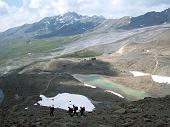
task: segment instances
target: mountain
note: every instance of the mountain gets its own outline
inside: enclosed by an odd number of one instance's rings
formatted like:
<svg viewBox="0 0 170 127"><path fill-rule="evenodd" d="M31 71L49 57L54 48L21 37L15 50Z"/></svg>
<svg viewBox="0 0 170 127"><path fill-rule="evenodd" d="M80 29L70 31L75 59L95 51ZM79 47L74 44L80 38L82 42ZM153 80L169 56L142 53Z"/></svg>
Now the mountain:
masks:
<svg viewBox="0 0 170 127"><path fill-rule="evenodd" d="M156 11L146 13L146 14L136 17L132 17L131 20L130 25L129 23L128 28L138 28L150 26L159 25L163 24L170 23L170 8L166 10L161 12L154 12Z"/></svg>
<svg viewBox="0 0 170 127"><path fill-rule="evenodd" d="M34 39L46 38L57 36L67 36L81 34L94 28L100 24L104 21L105 21L105 18L101 16L93 16L91 17L87 16L83 16L78 14L74 12L69 12L62 15L60 15L52 17L47 17L38 22L31 24L26 24L22 26L10 29L5 32L1 33L0 34L1 39L0 41L22 40L29 41L30 39Z"/></svg>
<svg viewBox="0 0 170 127"><path fill-rule="evenodd" d="M107 19L97 16L82 16L72 12L59 16L45 18L40 21L33 24L28 24L8 30L0 35L0 51L0 126L5 127L61 127L65 126L74 127L86 127L90 126L95 127L141 127L145 126L150 127L170 127L170 96L165 96L170 94L170 36L169 9L162 12L151 12L139 17L124 17L120 19ZM82 95L90 101L95 106L95 111L89 112L85 112L86 116L70 117L67 111L59 106L55 108L54 117L49 117L49 106L57 103L64 104L63 106L69 107L78 102L80 106L84 106L80 97L73 100L68 100L66 104L64 99L59 98L59 102L56 102L57 96L62 94L71 94ZM40 104L44 98L46 101L45 105ZM83 28L87 28L85 31Z"/></svg>
<svg viewBox="0 0 170 127"><path fill-rule="evenodd" d="M31 53L35 55L39 53L36 57L40 55L45 56L40 53L47 53L47 56L52 52L58 51L63 49L66 45L71 44L77 42L75 44L66 50L61 54L65 54L69 52L75 52L86 47L92 46L97 44L108 43L123 39L128 36L136 33L138 30L142 32L142 29L135 30L138 28L142 28L148 26L160 25L162 24L169 23L170 19L170 9L160 12L150 12L140 16L136 17L125 17L118 19L106 19L101 16L83 16L78 14L74 12L69 12L62 15L55 16L51 17L47 17L38 22L31 24L26 24L22 26L10 29L4 32L0 33L0 59L6 60L11 59L17 57L26 56ZM112 49L117 48L115 45ZM88 44L84 44L84 40L86 43ZM90 52L90 55L94 53ZM161 28L155 28L158 29L163 29ZM148 36L144 36L145 38ZM72 48L76 48L76 50Z"/></svg>
<svg viewBox="0 0 170 127"><path fill-rule="evenodd" d="M126 26L128 26L131 21L131 18L128 16L124 16L126 17L123 17L119 19L108 19L106 20L95 28L94 31L97 32L105 32L103 31L107 32L121 29L125 27Z"/></svg>
<svg viewBox="0 0 170 127"><path fill-rule="evenodd" d="M33 39L39 39L53 37L69 36L73 35L82 34L88 31L93 31L98 32L114 30L125 29L123 30L133 29L151 26L165 24L170 22L170 9L160 12L149 12L143 15L135 17L125 17L118 19L105 19L104 17L100 16L83 16L78 14L74 12L69 12L62 15L55 16L51 17L47 17L38 22L31 24L26 24L22 26L10 29L2 33L0 33L0 42L9 42L24 41L28 42Z"/></svg>
<svg viewBox="0 0 170 127"><path fill-rule="evenodd" d="M156 11L146 13L146 14L135 17L132 17L126 16L119 19L107 19L102 23L95 28L94 31L99 33L100 32L108 32L113 30L114 31L124 30L128 30L140 28L152 26L164 24L170 23L170 8L160 12L154 12Z"/></svg>
<svg viewBox="0 0 170 127"><path fill-rule="evenodd" d="M72 35L81 34L91 29L92 29L101 23L105 20L103 17L95 16L90 17L88 16L83 16L76 14L78 13L73 12L70 12L66 13L62 16L48 17L43 19L39 22L32 24L30 28L25 31L25 33L36 33L35 39L36 38L44 38L56 36L67 36Z"/></svg>

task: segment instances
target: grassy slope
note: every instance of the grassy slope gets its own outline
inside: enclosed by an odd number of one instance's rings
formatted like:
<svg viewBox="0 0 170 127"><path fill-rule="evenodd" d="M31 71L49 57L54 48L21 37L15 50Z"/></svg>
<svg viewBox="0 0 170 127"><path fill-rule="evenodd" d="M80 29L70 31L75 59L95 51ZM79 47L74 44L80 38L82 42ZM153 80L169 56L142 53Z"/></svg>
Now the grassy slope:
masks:
<svg viewBox="0 0 170 127"><path fill-rule="evenodd" d="M80 37L78 36L71 36L69 37L61 37L53 38L38 40L34 40L30 43L29 44L25 42L18 42L12 43L8 45L1 47L0 48L0 61L1 63L6 60L9 59L13 58L20 57L27 55L29 52L34 54L39 53L47 53L53 51L60 50L56 48L60 48L62 45L71 43L75 41Z"/></svg>
<svg viewBox="0 0 170 127"><path fill-rule="evenodd" d="M85 50L78 51L73 53L67 54L61 57L69 57L80 58L93 57L97 56L102 55L102 53L93 51L91 50L83 49Z"/></svg>

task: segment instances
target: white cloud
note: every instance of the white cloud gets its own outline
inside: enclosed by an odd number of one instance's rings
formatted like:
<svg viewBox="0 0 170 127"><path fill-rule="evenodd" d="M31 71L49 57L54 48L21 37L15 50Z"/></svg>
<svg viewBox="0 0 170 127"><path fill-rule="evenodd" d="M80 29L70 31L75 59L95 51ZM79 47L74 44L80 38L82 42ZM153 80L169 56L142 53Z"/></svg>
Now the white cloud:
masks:
<svg viewBox="0 0 170 127"><path fill-rule="evenodd" d="M157 0L155 3L155 0L139 0L141 1L133 0L81 0L23 0L23 4L22 6L18 8L9 6L2 0L0 0L0 31L3 31L9 28L25 24L26 23L32 23L41 19L48 16L52 16L65 13L65 12L72 11L85 15L102 15L109 18L118 18L124 16L134 16L142 14L146 12L154 10L156 11L160 11L169 7L170 7L170 1L168 0Z"/></svg>
<svg viewBox="0 0 170 127"><path fill-rule="evenodd" d="M8 6L5 2L1 1L0 2L0 16L4 15L8 13Z"/></svg>

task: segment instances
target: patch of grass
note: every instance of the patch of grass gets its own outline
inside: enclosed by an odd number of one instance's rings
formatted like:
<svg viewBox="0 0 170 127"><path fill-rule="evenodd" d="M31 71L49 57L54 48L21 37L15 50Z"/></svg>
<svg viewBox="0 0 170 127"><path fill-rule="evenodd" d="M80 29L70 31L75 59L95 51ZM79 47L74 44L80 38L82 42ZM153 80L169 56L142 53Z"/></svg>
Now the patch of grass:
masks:
<svg viewBox="0 0 170 127"><path fill-rule="evenodd" d="M67 54L61 57L67 57L80 58L93 57L102 55L102 53L89 50L85 49L85 50L78 51L73 53Z"/></svg>
<svg viewBox="0 0 170 127"><path fill-rule="evenodd" d="M71 36L69 37L59 37L44 39L33 40L29 43L23 42L16 42L6 45L2 47L0 47L0 61L4 61L4 60L13 58L27 56L28 53L36 54L37 53L48 53L52 51L59 51L63 45L71 43L79 39L79 36Z"/></svg>

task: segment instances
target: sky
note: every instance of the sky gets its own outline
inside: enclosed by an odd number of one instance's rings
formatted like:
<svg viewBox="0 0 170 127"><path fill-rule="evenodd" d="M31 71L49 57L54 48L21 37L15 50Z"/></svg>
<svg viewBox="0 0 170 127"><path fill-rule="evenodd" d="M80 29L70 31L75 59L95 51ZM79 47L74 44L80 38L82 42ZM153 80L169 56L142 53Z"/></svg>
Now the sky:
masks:
<svg viewBox="0 0 170 127"><path fill-rule="evenodd" d="M151 11L161 11L170 8L170 0L0 0L0 30L1 32L13 27L19 26L25 24L32 23L40 20L45 17L54 16L59 14L63 14L70 11L73 11L83 15L101 15L107 18L120 18L124 16L137 16L145 13Z"/></svg>

